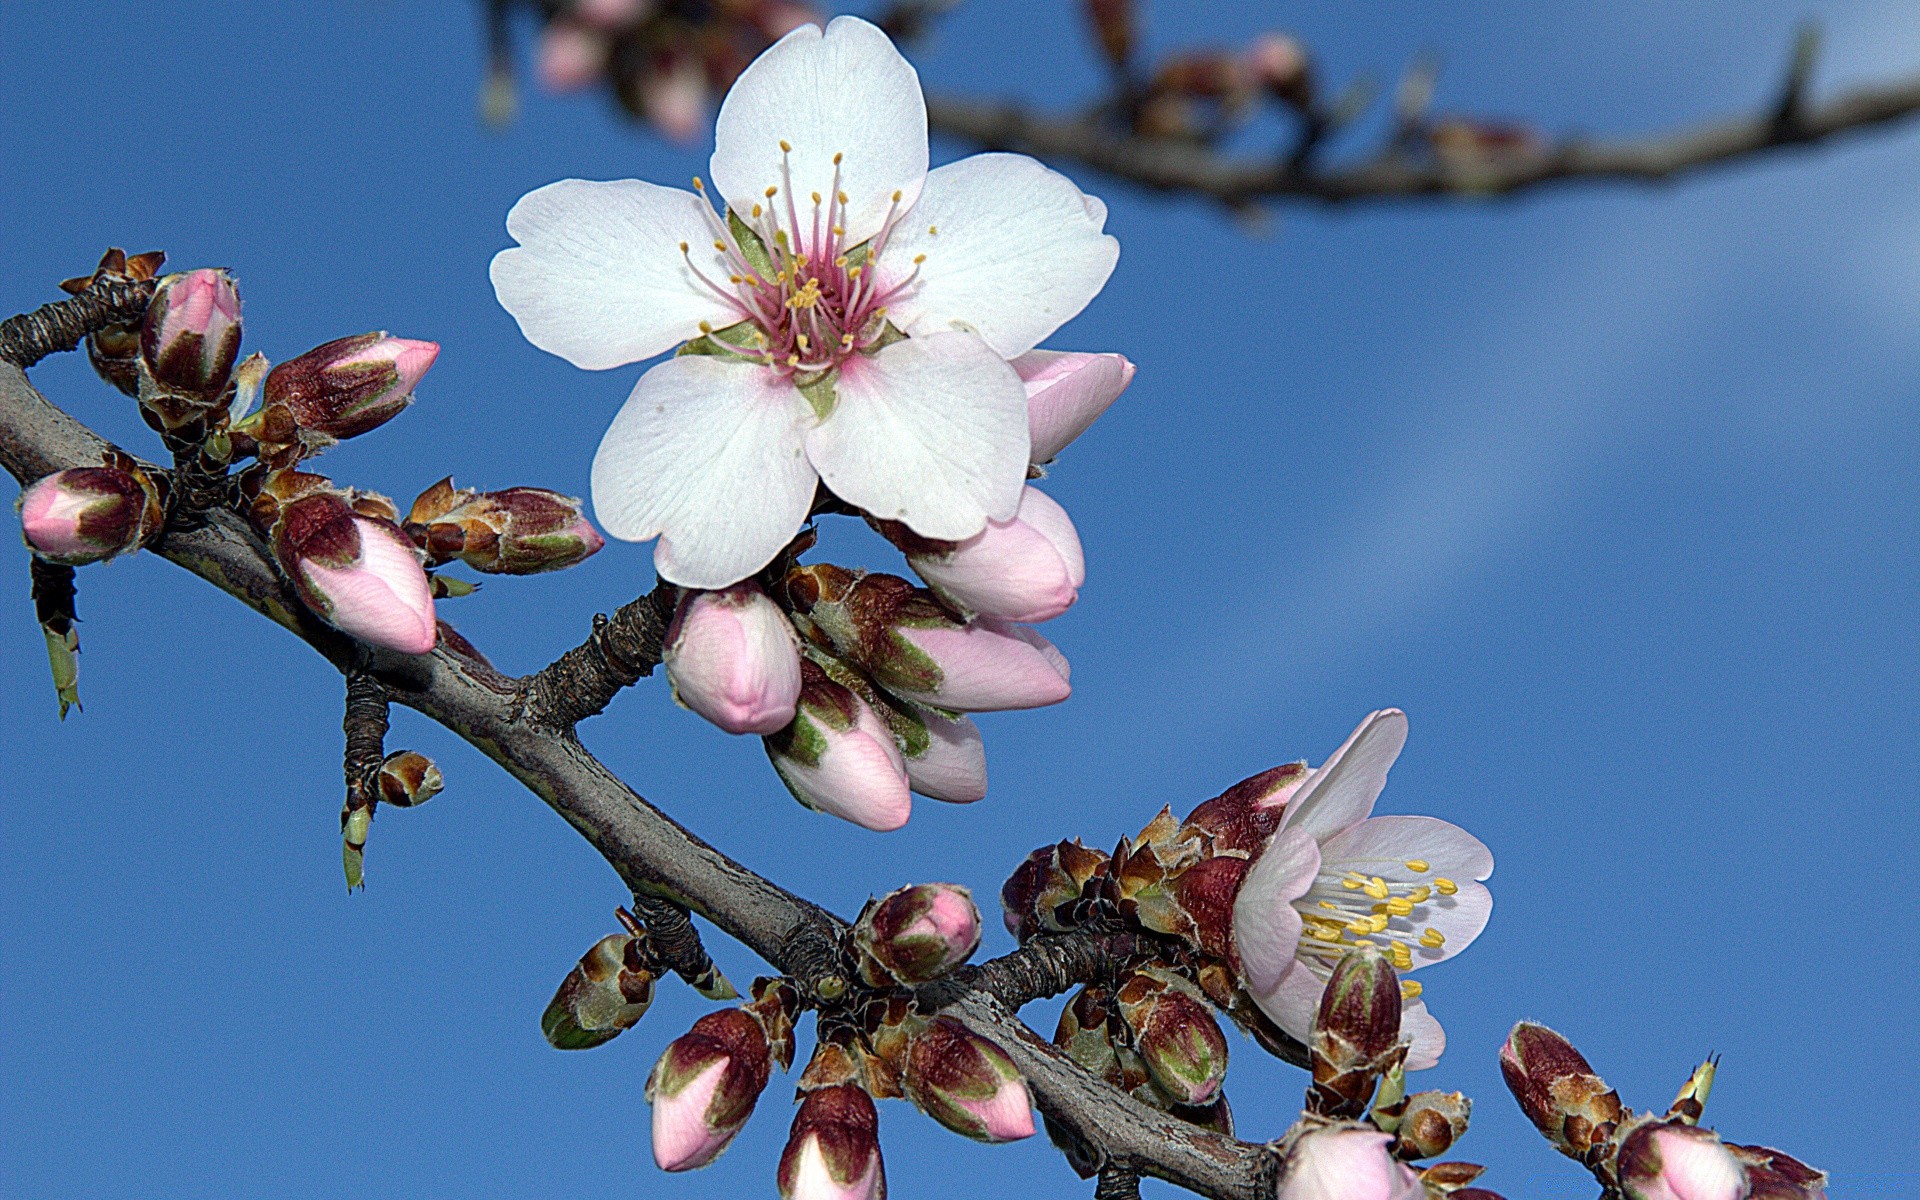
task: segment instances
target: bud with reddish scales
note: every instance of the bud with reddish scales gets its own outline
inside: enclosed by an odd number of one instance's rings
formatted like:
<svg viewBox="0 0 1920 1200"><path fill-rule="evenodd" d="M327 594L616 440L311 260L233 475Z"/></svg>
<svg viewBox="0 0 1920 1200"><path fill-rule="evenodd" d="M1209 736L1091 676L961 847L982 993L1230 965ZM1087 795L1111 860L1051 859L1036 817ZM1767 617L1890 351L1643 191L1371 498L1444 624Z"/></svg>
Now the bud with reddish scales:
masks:
<svg viewBox="0 0 1920 1200"><path fill-rule="evenodd" d="M1395 970L1378 948L1368 946L1347 952L1335 966L1322 995L1309 1041L1313 1081L1307 1096L1308 1110L1330 1117L1357 1118L1368 1110L1379 1077L1401 1063L1406 1051L1400 1035L1403 1005L1400 984Z"/></svg>
<svg viewBox="0 0 1920 1200"><path fill-rule="evenodd" d="M391 511L391 506L376 498L339 492L318 476L282 471L254 501L255 521L269 523L268 542L304 604L329 624L372 645L409 654L430 652L437 639L431 588L415 548L392 521L368 512Z"/></svg>
<svg viewBox="0 0 1920 1200"><path fill-rule="evenodd" d="M999 1046L975 1034L952 1018L938 1017L910 1037L904 1074L905 1091L912 1102L948 1129L982 1142L997 1143L1027 1138L1035 1133L1030 1096L1017 1068Z"/></svg>
<svg viewBox="0 0 1920 1200"><path fill-rule="evenodd" d="M688 1033L670 1043L650 1074L645 1090L652 1112L652 1145L655 1162L666 1171L684 1171L707 1165L720 1155L746 1123L769 1079L774 1056L763 1024L744 1008L732 1008L702 1016Z"/></svg>
<svg viewBox="0 0 1920 1200"><path fill-rule="evenodd" d="M1811 1167L1786 1153L1766 1147L1727 1143L1726 1147L1744 1167L1750 1190L1748 1200L1826 1200L1827 1173Z"/></svg>
<svg viewBox="0 0 1920 1200"><path fill-rule="evenodd" d="M865 909L855 924L852 940L861 954L860 969L864 978L875 987L923 983L941 977L966 961L978 946L981 935L980 915L967 888L950 884L924 884L901 888Z"/></svg>
<svg viewBox="0 0 1920 1200"><path fill-rule="evenodd" d="M129 469L112 466L65 469L37 480L23 492L19 504L23 536L29 548L41 559L66 566L87 565L138 549L159 530L164 521L164 483L129 463Z"/></svg>
<svg viewBox="0 0 1920 1200"><path fill-rule="evenodd" d="M1037 466L1051 461L1106 411L1132 381L1136 367L1121 354L1031 350L1010 362L1023 381L1027 396L1030 438L1030 460Z"/></svg>
<svg viewBox="0 0 1920 1200"><path fill-rule="evenodd" d="M1534 1023L1522 1022L1515 1026L1500 1053L1502 1075L1524 1113L1563 1154L1585 1161L1589 1151L1609 1140L1625 1112L1618 1093L1607 1086L1573 1045L1555 1031Z"/></svg>
<svg viewBox="0 0 1920 1200"><path fill-rule="evenodd" d="M958 544L917 539L899 523L885 523L882 529L906 554L910 565L942 599L961 612L1019 622L1046 621L1062 614L1074 603L1085 580L1084 556L1078 535L1062 506L1029 485L1013 518L1005 521L989 521L983 532Z"/></svg>
<svg viewBox="0 0 1920 1200"><path fill-rule="evenodd" d="M1678 1123L1648 1122L1633 1130L1622 1142L1615 1160L1615 1173L1621 1191L1632 1200L1744 1200L1750 1192L1746 1169L1713 1132Z"/></svg>
<svg viewBox="0 0 1920 1200"><path fill-rule="evenodd" d="M1466 1132L1471 1112L1471 1101L1460 1092L1423 1091L1409 1096L1399 1120L1394 1154L1402 1160L1436 1157L1444 1153Z"/></svg>
<svg viewBox="0 0 1920 1200"><path fill-rule="evenodd" d="M1187 981L1161 968L1142 968L1123 984L1114 997L1119 1011L1133 1035L1133 1044L1155 1085L1174 1103L1202 1107L1218 1097L1228 1064L1228 1048L1225 1037L1197 989Z"/></svg>
<svg viewBox="0 0 1920 1200"><path fill-rule="evenodd" d="M437 765L428 757L412 750L402 750L386 755L376 779L381 802L398 807L410 807L423 804L444 789L444 779Z"/></svg>
<svg viewBox="0 0 1920 1200"><path fill-rule="evenodd" d="M487 492L455 488L449 477L438 482L417 498L407 515L405 530L425 550L430 565L437 566L457 559L483 574L527 575L569 568L598 552L606 543L586 518L580 500L541 488L519 487Z"/></svg>
<svg viewBox="0 0 1920 1200"><path fill-rule="evenodd" d="M886 1193L885 1175L879 1147L877 1114L871 1097L856 1084L846 1083L805 1092L778 1167L777 1182L782 1200L883 1200Z"/></svg>
<svg viewBox="0 0 1920 1200"><path fill-rule="evenodd" d="M1059 932L1071 927L1063 911L1080 899L1087 884L1110 859L1105 853L1085 847L1077 839L1034 850L1009 878L1002 888L1003 920L1009 932L1023 941L1039 932Z"/></svg>
<svg viewBox="0 0 1920 1200"><path fill-rule="evenodd" d="M911 813L910 783L901 753L885 721L853 691L829 678L817 663L801 660L801 686L794 720L784 729L764 739L768 755L783 782L801 804L880 832L904 826Z"/></svg>
<svg viewBox="0 0 1920 1200"><path fill-rule="evenodd" d="M1305 781L1310 772L1304 762L1294 762L1275 767L1235 784L1220 795L1199 805L1187 817L1184 823L1207 834L1215 852L1257 853L1278 827L1288 801Z"/></svg>
<svg viewBox="0 0 1920 1200"><path fill-rule="evenodd" d="M755 583L744 582L722 591L690 591L683 593L664 638L662 659L676 700L729 733L775 734L793 722L801 689L801 665L792 627L786 616Z"/></svg>
<svg viewBox="0 0 1920 1200"><path fill-rule="evenodd" d="M143 323L140 340L143 375L140 388L142 401L166 429L175 429L204 414L220 400L229 383L241 342L240 300L233 280L224 270L204 269L168 276L160 281Z"/></svg>
<svg viewBox="0 0 1920 1200"><path fill-rule="evenodd" d="M589 950L565 978L541 1017L542 1032L551 1046L563 1050L587 1049L604 1044L639 1022L653 1000L655 977L642 960L642 941L632 935L618 934L604 937Z"/></svg>
<svg viewBox="0 0 1920 1200"><path fill-rule="evenodd" d="M315 449L377 429L409 406L416 385L436 360L440 347L434 342L392 337L382 331L333 340L276 366L267 373L262 390L262 407L238 428L265 444L284 440L288 425L300 440Z"/></svg>

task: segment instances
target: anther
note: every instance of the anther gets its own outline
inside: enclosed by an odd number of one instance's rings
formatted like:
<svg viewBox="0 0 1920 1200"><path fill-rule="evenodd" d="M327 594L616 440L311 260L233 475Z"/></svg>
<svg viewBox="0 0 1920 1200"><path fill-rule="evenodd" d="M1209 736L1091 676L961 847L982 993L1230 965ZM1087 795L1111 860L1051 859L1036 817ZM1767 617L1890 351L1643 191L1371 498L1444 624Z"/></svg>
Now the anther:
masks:
<svg viewBox="0 0 1920 1200"><path fill-rule="evenodd" d="M1407 869L1416 873L1424 873L1430 869L1430 863L1425 860L1416 859L1414 860L1409 860L1404 863Z"/></svg>
<svg viewBox="0 0 1920 1200"><path fill-rule="evenodd" d="M915 256L913 262L916 266L924 263L926 259L926 255L922 253Z"/></svg>
<svg viewBox="0 0 1920 1200"><path fill-rule="evenodd" d="M937 236L938 230L936 225L930 225L928 228L929 235L933 235Z"/></svg>
<svg viewBox="0 0 1920 1200"><path fill-rule="evenodd" d="M756 202L752 207L750 216L754 219L760 218L763 214L763 207Z"/></svg>
<svg viewBox="0 0 1920 1200"><path fill-rule="evenodd" d="M811 200L817 207L821 202L821 194L817 191L811 192Z"/></svg>
<svg viewBox="0 0 1920 1200"><path fill-rule="evenodd" d="M1404 943L1396 941L1390 944L1390 956L1393 964L1397 970L1406 970L1411 967L1412 959L1411 952Z"/></svg>
<svg viewBox="0 0 1920 1200"><path fill-rule="evenodd" d="M724 242L716 239L713 243L715 249L724 253L726 249L726 246Z"/></svg>
<svg viewBox="0 0 1920 1200"><path fill-rule="evenodd" d="M903 192L897 189L892 195L892 202L897 204L903 199Z"/></svg>
<svg viewBox="0 0 1920 1200"><path fill-rule="evenodd" d="M837 192L837 197L840 204L844 206L849 203L849 196L844 190Z"/></svg>
<svg viewBox="0 0 1920 1200"><path fill-rule="evenodd" d="M1383 900L1388 896L1389 892L1385 883L1380 877L1374 876L1362 886L1362 890L1369 896L1377 900Z"/></svg>
<svg viewBox="0 0 1920 1200"><path fill-rule="evenodd" d="M837 151L832 158L832 164L836 166L841 164L843 157L843 153ZM844 193L842 197L844 203Z"/></svg>
<svg viewBox="0 0 1920 1200"><path fill-rule="evenodd" d="M1425 948L1436 949L1442 947L1445 942L1445 937L1437 929L1429 928L1421 934L1420 942Z"/></svg>
<svg viewBox="0 0 1920 1200"><path fill-rule="evenodd" d="M770 186L765 189L764 196L769 200L776 196L779 190L776 186Z"/></svg>
<svg viewBox="0 0 1920 1200"><path fill-rule="evenodd" d="M689 243L683 241L678 245L683 254L689 253L690 249Z"/></svg>
<svg viewBox="0 0 1920 1200"><path fill-rule="evenodd" d="M692 181L694 189L698 192L704 191L704 185L701 177L695 176Z"/></svg>
<svg viewBox="0 0 1920 1200"><path fill-rule="evenodd" d="M1418 981L1409 980L1401 982L1401 992L1404 1000L1410 1000L1418 998L1423 993L1423 985Z"/></svg>
<svg viewBox="0 0 1920 1200"><path fill-rule="evenodd" d="M1424 885L1417 888L1406 897L1414 904L1418 904L1426 902L1431 897L1431 889Z"/></svg>
<svg viewBox="0 0 1920 1200"><path fill-rule="evenodd" d="M783 153L790 153L792 149L791 144L787 141L783 139L778 142Z"/></svg>
<svg viewBox="0 0 1920 1200"><path fill-rule="evenodd" d="M1394 916L1405 917L1411 914L1414 904L1410 899L1403 897L1392 897L1385 902L1385 911Z"/></svg>
<svg viewBox="0 0 1920 1200"><path fill-rule="evenodd" d="M1442 895L1451 896L1457 893L1458 885L1452 880L1441 877L1435 877L1433 884L1434 888Z"/></svg>

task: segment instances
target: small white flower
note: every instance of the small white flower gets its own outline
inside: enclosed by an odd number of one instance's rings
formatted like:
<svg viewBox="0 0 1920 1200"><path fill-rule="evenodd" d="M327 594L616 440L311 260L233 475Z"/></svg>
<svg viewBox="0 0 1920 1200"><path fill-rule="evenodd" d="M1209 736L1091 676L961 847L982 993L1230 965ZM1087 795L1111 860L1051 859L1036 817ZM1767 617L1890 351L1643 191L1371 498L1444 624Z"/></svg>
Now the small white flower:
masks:
<svg viewBox="0 0 1920 1200"><path fill-rule="evenodd" d="M728 211L718 216L696 180L696 194L640 181L560 181L523 196L507 217L517 245L493 259L495 292L531 342L589 370L644 360L711 332L699 349L664 361L644 374L602 442L591 475L596 512L608 532L631 541L659 537L654 563L661 576L688 587L722 588L758 570L799 530L821 480L844 500L929 538L959 542L1017 511L1030 450L1025 386L1009 360L1025 353L1082 309L1103 286L1117 259L1117 243L1103 232L1105 205L1026 156L983 153L929 172L925 105L916 73L877 27L852 17L796 28L747 68L728 94L718 117L711 175Z"/></svg>

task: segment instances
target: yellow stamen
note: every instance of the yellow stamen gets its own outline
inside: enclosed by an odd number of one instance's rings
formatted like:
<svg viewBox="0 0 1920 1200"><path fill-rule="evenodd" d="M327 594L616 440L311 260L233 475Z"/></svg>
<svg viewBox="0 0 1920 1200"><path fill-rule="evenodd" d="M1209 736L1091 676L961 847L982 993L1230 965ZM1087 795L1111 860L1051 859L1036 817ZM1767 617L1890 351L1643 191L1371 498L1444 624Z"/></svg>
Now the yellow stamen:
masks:
<svg viewBox="0 0 1920 1200"><path fill-rule="evenodd" d="M703 320L698 323L698 330L703 334L710 334L714 331L710 322Z"/></svg>
<svg viewBox="0 0 1920 1200"><path fill-rule="evenodd" d="M764 210L760 204L756 203L752 207L750 214L752 218L757 219L762 216Z"/></svg>
<svg viewBox="0 0 1920 1200"><path fill-rule="evenodd" d="M837 192L837 198L840 204L844 206L849 203L849 196L844 190Z"/></svg>
<svg viewBox="0 0 1920 1200"><path fill-rule="evenodd" d="M693 179L693 186L696 191L704 191L704 185L701 177L695 176Z"/></svg>
<svg viewBox="0 0 1920 1200"><path fill-rule="evenodd" d="M1405 897L1391 897L1380 908L1394 916L1405 917L1410 915L1414 906L1414 902Z"/></svg>
<svg viewBox="0 0 1920 1200"><path fill-rule="evenodd" d="M1445 937L1437 929L1429 928L1421 934L1420 943L1425 947L1435 949L1442 947L1445 942Z"/></svg>
<svg viewBox="0 0 1920 1200"><path fill-rule="evenodd" d="M1388 896L1389 891L1383 879L1376 876L1366 882L1361 889L1369 896L1377 900L1383 900Z"/></svg>
<svg viewBox="0 0 1920 1200"><path fill-rule="evenodd" d="M780 147L784 153L790 153L792 149L791 145L787 140L783 139L779 143Z"/></svg>
<svg viewBox="0 0 1920 1200"><path fill-rule="evenodd" d="M765 189L764 195L767 199L771 199L776 195L778 191L777 187L771 186Z"/></svg>
<svg viewBox="0 0 1920 1200"><path fill-rule="evenodd" d="M1406 897L1414 904L1418 904L1423 903L1429 899L1431 895L1431 889L1424 885L1417 888Z"/></svg>
<svg viewBox="0 0 1920 1200"><path fill-rule="evenodd" d="M1408 980L1401 982L1401 992L1404 1000L1410 1000L1418 998L1423 993L1423 986L1419 981Z"/></svg>
<svg viewBox="0 0 1920 1200"><path fill-rule="evenodd" d="M811 193L811 199L814 205L819 205L821 201L821 197L819 192L816 191Z"/></svg>
<svg viewBox="0 0 1920 1200"><path fill-rule="evenodd" d="M1370 932L1376 934L1384 932L1389 924L1389 917L1384 914L1375 914L1369 918Z"/></svg>
<svg viewBox="0 0 1920 1200"><path fill-rule="evenodd" d="M1330 901L1322 900L1317 903L1320 908L1331 910L1338 911L1339 906Z"/></svg>
<svg viewBox="0 0 1920 1200"><path fill-rule="evenodd" d="M837 166L842 163L843 156L843 152L836 152L832 158L833 165Z"/></svg>
<svg viewBox="0 0 1920 1200"><path fill-rule="evenodd" d="M926 259L926 255L923 253L915 256L913 262L916 266L924 263Z"/></svg>
<svg viewBox="0 0 1920 1200"><path fill-rule="evenodd" d="M1391 960L1397 970L1406 970L1411 967L1412 959L1411 952L1404 943L1396 941L1391 943L1389 952Z"/></svg>
<svg viewBox="0 0 1920 1200"><path fill-rule="evenodd" d="M1430 863L1425 860L1416 859L1405 861L1406 868L1416 873L1424 873L1430 869Z"/></svg>
<svg viewBox="0 0 1920 1200"><path fill-rule="evenodd" d="M1451 896L1457 893L1458 885L1452 880L1441 877L1435 877L1433 887L1442 895Z"/></svg>
<svg viewBox="0 0 1920 1200"><path fill-rule="evenodd" d="M1344 928L1354 934L1365 935L1373 932L1370 919L1361 919L1348 924Z"/></svg>
<svg viewBox="0 0 1920 1200"><path fill-rule="evenodd" d="M892 195L892 202L897 203L903 198L903 192L897 189Z"/></svg>
<svg viewBox="0 0 1920 1200"><path fill-rule="evenodd" d="M679 246L684 255L690 251L690 247L689 243L682 241Z"/></svg>
<svg viewBox="0 0 1920 1200"><path fill-rule="evenodd" d="M1365 886L1363 881L1356 878L1349 878L1342 880L1342 887L1347 890L1358 890Z"/></svg>
<svg viewBox="0 0 1920 1200"><path fill-rule="evenodd" d="M726 249L726 246L724 242L716 239L713 243L715 249L724 253Z"/></svg>

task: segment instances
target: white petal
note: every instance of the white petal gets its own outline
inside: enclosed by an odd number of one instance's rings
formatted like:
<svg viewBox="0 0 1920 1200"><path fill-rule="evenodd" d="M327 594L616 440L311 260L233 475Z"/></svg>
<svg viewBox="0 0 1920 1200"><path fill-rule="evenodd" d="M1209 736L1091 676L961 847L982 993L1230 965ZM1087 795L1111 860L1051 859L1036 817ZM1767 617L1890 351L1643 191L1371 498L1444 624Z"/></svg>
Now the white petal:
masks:
<svg viewBox="0 0 1920 1200"><path fill-rule="evenodd" d="M803 227L810 225L810 192L831 197L835 178L834 155L842 154L838 185L848 196L846 243L865 241L878 232L897 190L904 209L917 199L928 169L927 111L916 72L877 27L857 18L842 16L822 30L813 24L795 28L748 66L730 89L718 115L711 168L714 184L734 208L744 211L763 199L767 187L780 188L776 211L783 212L789 191L800 210ZM783 156L782 140L793 148Z"/></svg>
<svg viewBox="0 0 1920 1200"><path fill-rule="evenodd" d="M763 567L797 532L810 507L817 479L802 450L811 412L800 394L775 374L755 366L689 354L662 362L642 376L602 441L592 467L592 493L599 522L611 535L636 542L659 536L654 565L661 576L684 587L723 589Z"/></svg>
<svg viewBox="0 0 1920 1200"><path fill-rule="evenodd" d="M1401 1028L1403 1037L1412 1039L1405 1065L1406 1070L1425 1070L1437 1065L1446 1047L1446 1036L1443 1028L1427 1009L1423 1000L1417 999L1403 1003Z"/></svg>
<svg viewBox="0 0 1920 1200"><path fill-rule="evenodd" d="M1493 904L1490 890L1480 882L1492 875L1493 858L1486 846L1467 832L1447 822L1425 816L1386 816L1367 819L1328 840L1322 847L1324 873L1339 875L1351 871L1400 883L1429 884L1436 878L1450 879L1458 886L1451 897L1435 891L1406 918L1395 918L1395 927L1419 933L1433 928L1445 939L1439 948L1412 943L1413 970L1446 960L1470 945L1486 927ZM1424 861L1430 869L1418 873L1405 867L1409 860Z"/></svg>
<svg viewBox="0 0 1920 1200"><path fill-rule="evenodd" d="M1276 1025L1302 1044L1308 1043L1326 983L1302 962L1280 980L1269 992L1253 994L1257 1005Z"/></svg>
<svg viewBox="0 0 1920 1200"><path fill-rule="evenodd" d="M1024 388L1013 369L978 338L960 332L898 341L871 357L855 356L842 367L837 382L837 403L830 415L807 435L807 455L820 475L838 496L880 518L900 520L923 537L960 541L981 532L989 518L1005 521L1017 511L1025 482L1029 442Z"/></svg>
<svg viewBox="0 0 1920 1200"><path fill-rule="evenodd" d="M1005 358L1024 354L1082 310L1103 287L1118 261L1118 241L1102 232L1105 208L1092 203L1068 178L1025 156L995 153L972 156L932 171L920 201L889 237L881 257L882 281L902 279L924 253L918 280L889 305L889 318L913 335L959 328L975 331Z"/></svg>
<svg viewBox="0 0 1920 1200"><path fill-rule="evenodd" d="M1320 868L1320 850L1310 835L1283 831L1272 838L1248 871L1235 898L1232 920L1234 942L1249 989L1263 1009L1289 974L1307 970L1296 962L1303 921L1291 903L1309 890Z"/></svg>
<svg viewBox="0 0 1920 1200"><path fill-rule="evenodd" d="M567 179L527 193L507 215L508 233L522 245L496 254L490 272L499 302L515 318L528 341L585 369L606 369L649 358L698 335L702 320L723 327L740 319L736 311L697 281L679 247L685 242L695 249L694 262L711 278L725 280L728 270L711 248L712 238L701 212L708 202L693 193L636 180L601 182Z"/></svg>
<svg viewBox="0 0 1920 1200"><path fill-rule="evenodd" d="M1282 828L1302 828L1322 841L1367 818L1385 784L1387 773L1403 747L1408 729L1405 714L1396 708L1370 713L1341 747L1309 777L1292 799L1282 820Z"/></svg>
<svg viewBox="0 0 1920 1200"><path fill-rule="evenodd" d="M950 718L929 710L919 710L916 714L925 723L929 736L929 746L918 758L905 758L905 769L913 790L931 798L952 803L972 803L985 797L987 789L986 761L982 736L974 722L965 716Z"/></svg>

